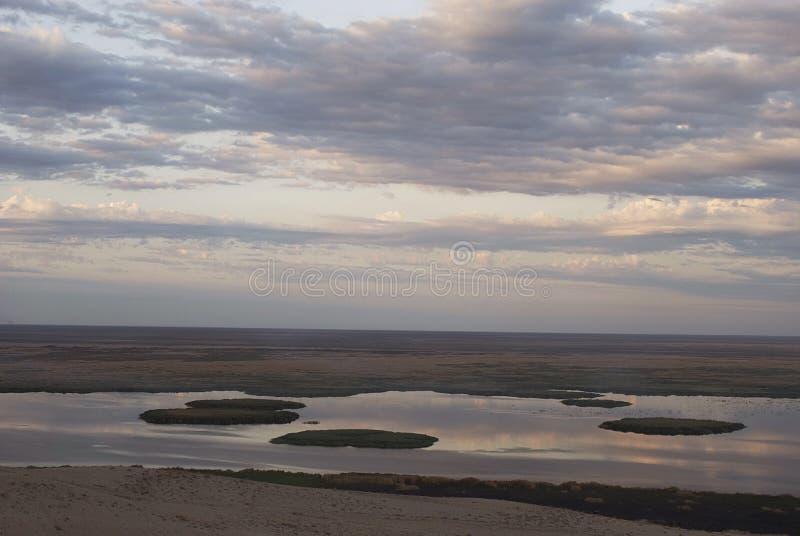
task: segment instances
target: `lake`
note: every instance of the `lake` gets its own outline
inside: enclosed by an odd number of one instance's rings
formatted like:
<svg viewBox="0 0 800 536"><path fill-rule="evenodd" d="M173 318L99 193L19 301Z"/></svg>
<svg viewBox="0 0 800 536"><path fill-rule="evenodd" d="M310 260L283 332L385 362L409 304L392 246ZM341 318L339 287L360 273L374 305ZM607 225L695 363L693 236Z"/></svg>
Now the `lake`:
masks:
<svg viewBox="0 0 800 536"><path fill-rule="evenodd" d="M242 397L242 393L217 391L204 393L96 393L88 394L0 393L0 465L131 464L237 469L247 467L325 472L384 472L498 479L520 478L556 482L575 480L657 487L677 486L691 489L800 494L800 399L608 395L604 397L632 402L632 407L612 409L568 407L555 400L458 395L429 392L383 392L344 397L292 398L306 403L299 420L287 425L210 426L150 425L137 418L146 409L180 407L194 399ZM440 441L428 449L404 451L271 445L269 439L289 432L330 428L370 428L423 433L438 437ZM743 422L748 428L729 434L697 437L626 434L597 428L605 420L638 416L705 418ZM318 425L302 424L309 420L321 421Z"/></svg>

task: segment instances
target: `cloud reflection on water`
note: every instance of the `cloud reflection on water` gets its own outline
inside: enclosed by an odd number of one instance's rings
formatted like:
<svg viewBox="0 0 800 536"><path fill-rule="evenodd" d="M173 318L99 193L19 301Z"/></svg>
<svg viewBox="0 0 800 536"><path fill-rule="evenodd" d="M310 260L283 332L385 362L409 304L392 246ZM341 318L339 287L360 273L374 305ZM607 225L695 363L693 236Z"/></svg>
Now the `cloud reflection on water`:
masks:
<svg viewBox="0 0 800 536"><path fill-rule="evenodd" d="M612 409L567 407L556 400L450 395L427 392L387 392L336 398L307 398L299 420L287 425L214 427L148 425L137 418L144 409L181 406L190 399L242 397L233 391L208 393L119 393L63 394L34 393L0 394L0 464L131 464L239 468L255 466L301 469L313 471L374 471L553 480L595 480L635 485L675 485L705 489L796 493L800 485L800 463L800 401L706 397L612 397L633 402L631 407ZM426 433L441 438L435 446L421 451L394 451L289 447L270 444L268 440L284 433L313 428L375 428ZM697 437L664 437L627 434L598 429L597 424L612 418L649 415L714 418L744 422L748 428L732 434ZM308 420L320 421L319 425L302 424Z"/></svg>

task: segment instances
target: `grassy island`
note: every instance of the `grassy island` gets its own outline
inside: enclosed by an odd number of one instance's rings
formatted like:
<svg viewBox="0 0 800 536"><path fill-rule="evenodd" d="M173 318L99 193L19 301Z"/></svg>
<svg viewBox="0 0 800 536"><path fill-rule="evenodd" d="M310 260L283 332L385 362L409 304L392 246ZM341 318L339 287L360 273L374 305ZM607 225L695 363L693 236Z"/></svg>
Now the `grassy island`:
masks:
<svg viewBox="0 0 800 536"><path fill-rule="evenodd" d="M281 411L250 409L224 408L220 409L190 408L178 408L176 409L158 409L146 411L140 415L141 419L152 424L186 424L209 425L233 425L256 424L287 424L299 418L297 413L289 411Z"/></svg>
<svg viewBox="0 0 800 536"><path fill-rule="evenodd" d="M569 406L586 407L614 408L621 407L631 406L631 403L624 401L604 399L566 399L561 401L561 403Z"/></svg>
<svg viewBox="0 0 800 536"><path fill-rule="evenodd" d="M299 418L298 413L282 410L304 408L305 404L299 402L273 399L241 398L239 399L214 399L190 401L186 403L187 408L163 409L150 410L141 414L140 418L151 424L197 424L226 425L249 424L287 424Z"/></svg>
<svg viewBox="0 0 800 536"><path fill-rule="evenodd" d="M363 429L341 429L337 430L311 430L288 434L272 439L270 443L302 446L349 447L368 448L401 449L426 448L434 444L438 438L422 434Z"/></svg>
<svg viewBox="0 0 800 536"><path fill-rule="evenodd" d="M238 409L261 410L275 411L279 410L300 409L306 407L303 403L292 401L273 399L247 398L240 398L237 399L196 400L186 403L187 407L201 409Z"/></svg>
<svg viewBox="0 0 800 536"><path fill-rule="evenodd" d="M745 424L711 420L652 417L650 418L628 418L612 421L603 422L599 427L607 430L652 435L705 435L727 433L733 432L745 428Z"/></svg>

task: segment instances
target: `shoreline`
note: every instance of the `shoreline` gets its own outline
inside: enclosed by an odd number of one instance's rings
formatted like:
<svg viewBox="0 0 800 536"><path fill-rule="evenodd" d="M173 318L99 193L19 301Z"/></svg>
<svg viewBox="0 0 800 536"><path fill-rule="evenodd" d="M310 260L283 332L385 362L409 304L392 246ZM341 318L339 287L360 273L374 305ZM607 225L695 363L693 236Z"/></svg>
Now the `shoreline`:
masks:
<svg viewBox="0 0 800 536"><path fill-rule="evenodd" d="M16 468L0 466L0 520L5 534L49 534L55 531L65 534L105 533L124 534L158 533L187 534L416 534L531 535L590 534L605 536L629 534L656 535L707 535L713 533L655 524L639 520L627 520L550 506L474 497L414 496L406 479L426 477L404 477L402 493L391 493L311 486L285 480L287 475L300 479L299 474L279 473L284 482L255 481L216 474L175 468L152 469L133 466L101 466ZM791 523L774 533L790 533ZM593 508L603 505L596 501L585 503Z"/></svg>
<svg viewBox="0 0 800 536"><path fill-rule="evenodd" d="M316 488L395 494L404 496L449 497L501 500L519 503L559 508L607 517L634 521L641 520L661 525L685 529L718 531L735 530L766 534L782 528L797 527L800 534L800 496L784 494L727 493L689 490L674 487L666 488L633 487L602 484L595 482L566 482L559 484L521 479L511 480L483 480L469 477L465 478L377 473L336 473L320 474L301 472L247 469L239 471L181 469L186 471L260 482Z"/></svg>
<svg viewBox="0 0 800 536"><path fill-rule="evenodd" d="M441 388L428 389L418 388L364 389L331 394L327 391L315 390L308 392L302 391L272 392L250 391L232 388L153 388L117 388L102 386L89 389L70 389L46 387L0 387L0 394L23 394L30 393L75 395L98 394L176 394L180 393L196 395L215 392L235 393L251 397L282 398L341 398L369 394L378 394L394 392L405 393L431 393L447 395L507 398L520 399L555 400L560 401L565 398L565 391L573 394L587 392L604 396L626 396L667 397L676 396L690 398L744 398L786 400L800 400L800 393L793 396L782 396L760 393L756 394L740 393L716 394L691 393L687 394L668 390L662 392L614 391L604 391L596 390L586 391L560 387L546 388L538 392L522 394L510 394L506 392L477 390L476 392L471 392ZM559 392L557 394L548 394L547 391Z"/></svg>
<svg viewBox="0 0 800 536"><path fill-rule="evenodd" d="M334 398L395 392L402 393L434 393L446 395L456 395L548 400L563 400L567 391L596 393L602 396L664 396L734 398L759 398L779 400L800 400L800 393L790 395L779 393L750 393L746 392L724 393L684 393L671 390L640 392L636 391L623 391L579 390L569 387L545 387L540 391L514 394L506 391L487 391L480 389L474 391L449 390L445 387L427 388L417 388L412 386L381 389L373 389L333 390L329 389L308 391L272 391L266 392L259 389L252 391L227 387L221 388L145 387L128 387L116 388L108 386L100 386L89 388L70 388L45 386L19 387L0 386L0 394L13 394L36 393L63 395L118 394L174 394L178 393L197 394L216 392L227 392L256 397L283 398ZM554 391L558 394L550 394L546 391Z"/></svg>

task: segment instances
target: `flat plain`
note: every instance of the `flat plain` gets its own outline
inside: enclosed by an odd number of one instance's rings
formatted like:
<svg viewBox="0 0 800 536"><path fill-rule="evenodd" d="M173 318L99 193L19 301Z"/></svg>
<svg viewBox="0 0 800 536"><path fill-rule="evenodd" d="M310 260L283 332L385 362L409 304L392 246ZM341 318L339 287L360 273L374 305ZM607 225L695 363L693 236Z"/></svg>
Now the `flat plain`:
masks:
<svg viewBox="0 0 800 536"><path fill-rule="evenodd" d="M528 397L553 397L547 390L566 389L639 395L690 395L800 398L800 338L472 333L158 328L18 326L0 326L0 392L29 391L77 392L110 391L189 392L223 390L268 396L338 396L394 390L430 390L439 392Z"/></svg>

